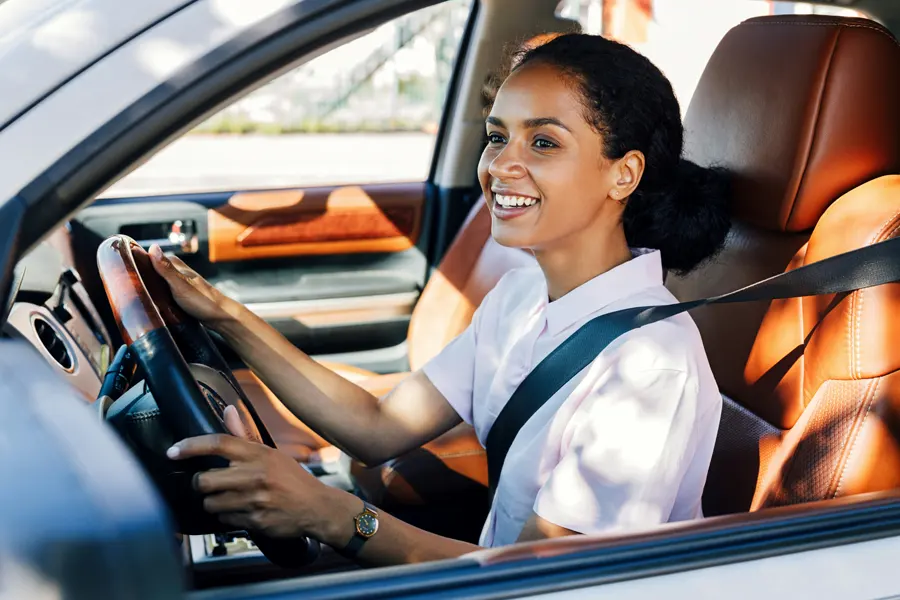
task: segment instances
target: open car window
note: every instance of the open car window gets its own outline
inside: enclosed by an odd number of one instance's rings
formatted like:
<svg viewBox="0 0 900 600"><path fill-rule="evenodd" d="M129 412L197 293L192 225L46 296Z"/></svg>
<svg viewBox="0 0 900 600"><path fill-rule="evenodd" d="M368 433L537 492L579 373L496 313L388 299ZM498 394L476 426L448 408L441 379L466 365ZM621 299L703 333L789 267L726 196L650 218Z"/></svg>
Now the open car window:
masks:
<svg viewBox="0 0 900 600"><path fill-rule="evenodd" d="M331 49L244 96L201 123L106 191L102 198L247 189L325 186L365 183L421 182L427 180L441 116L459 45L471 6L470 0L450 0L394 18L355 39Z"/></svg>

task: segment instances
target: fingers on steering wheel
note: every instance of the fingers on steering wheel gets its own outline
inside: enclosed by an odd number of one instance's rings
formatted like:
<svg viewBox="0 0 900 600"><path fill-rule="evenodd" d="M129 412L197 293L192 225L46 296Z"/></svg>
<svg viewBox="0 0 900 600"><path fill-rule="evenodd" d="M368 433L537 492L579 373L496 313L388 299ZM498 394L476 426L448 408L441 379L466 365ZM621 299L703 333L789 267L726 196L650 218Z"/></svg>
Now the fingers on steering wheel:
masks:
<svg viewBox="0 0 900 600"><path fill-rule="evenodd" d="M171 285L174 283L173 277L178 281L190 285L190 275L183 272L186 270L191 271L179 258L166 256L158 245L153 245L150 250L151 262L157 273Z"/></svg>
<svg viewBox="0 0 900 600"><path fill-rule="evenodd" d="M148 253L150 256L152 265L159 275L165 278L170 270L175 270L173 265L168 257L163 252L158 244L153 244Z"/></svg>
<svg viewBox="0 0 900 600"><path fill-rule="evenodd" d="M192 479L192 484L195 490L204 494L238 490L251 491L258 491L265 481L261 480L264 473L258 470L240 466L233 466L226 468L209 470L196 473Z"/></svg>
<svg viewBox="0 0 900 600"><path fill-rule="evenodd" d="M219 456L234 461L243 461L250 460L257 456L263 446L226 434L210 434L201 436L188 438L176 443L167 450L167 456L171 459L182 459L199 456Z"/></svg>
<svg viewBox="0 0 900 600"><path fill-rule="evenodd" d="M252 529L252 520L249 514L244 512L230 512L219 514L218 517L219 521L227 525L242 529Z"/></svg>
<svg viewBox="0 0 900 600"><path fill-rule="evenodd" d="M224 411L224 420L226 427L231 434L237 437L245 439L249 439L250 437L237 409L232 405L228 405Z"/></svg>
<svg viewBox="0 0 900 600"><path fill-rule="evenodd" d="M263 503L259 497L259 492L249 491L229 491L207 496L203 502L204 509L208 512L212 513L235 512L241 512L261 508Z"/></svg>
<svg viewBox="0 0 900 600"><path fill-rule="evenodd" d="M170 256L169 259L171 263L179 273L188 277L195 276L196 272L192 269L177 256Z"/></svg>

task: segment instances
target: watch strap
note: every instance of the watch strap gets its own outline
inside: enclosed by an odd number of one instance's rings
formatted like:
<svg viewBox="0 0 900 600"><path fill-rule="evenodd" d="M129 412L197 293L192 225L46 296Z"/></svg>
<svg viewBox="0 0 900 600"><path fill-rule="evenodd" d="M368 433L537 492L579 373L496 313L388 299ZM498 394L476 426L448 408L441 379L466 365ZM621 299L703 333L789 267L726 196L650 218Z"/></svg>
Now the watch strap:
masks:
<svg viewBox="0 0 900 600"><path fill-rule="evenodd" d="M347 558L355 559L365 543L369 538L360 534L357 528L357 520L363 515L368 513L376 518L379 516L376 508L367 502L363 501L364 506L363 510L354 519L354 531L353 536L347 544L343 548L338 550L338 553Z"/></svg>
<svg viewBox="0 0 900 600"><path fill-rule="evenodd" d="M339 551L340 554L347 558L354 559L357 557L367 539L360 535L354 530L354 535L344 548Z"/></svg>

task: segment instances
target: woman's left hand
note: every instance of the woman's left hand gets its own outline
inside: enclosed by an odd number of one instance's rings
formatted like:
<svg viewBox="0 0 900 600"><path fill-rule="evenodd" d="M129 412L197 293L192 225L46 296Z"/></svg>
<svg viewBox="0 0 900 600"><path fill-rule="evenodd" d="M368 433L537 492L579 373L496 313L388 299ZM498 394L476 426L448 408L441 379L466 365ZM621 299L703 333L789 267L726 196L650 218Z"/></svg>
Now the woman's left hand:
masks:
<svg viewBox="0 0 900 600"><path fill-rule="evenodd" d="M305 535L324 541L322 528L332 516L324 513L335 508L335 490L321 483L288 455L270 447L249 441L237 410L230 406L225 411L225 424L233 435L219 434L189 438L175 444L167 452L170 459L179 460L200 456L213 455L223 457L230 461L229 467L198 473L194 479L194 488L205 495L204 508L209 512L217 515L222 522L235 527L263 533L271 537L294 537Z"/></svg>

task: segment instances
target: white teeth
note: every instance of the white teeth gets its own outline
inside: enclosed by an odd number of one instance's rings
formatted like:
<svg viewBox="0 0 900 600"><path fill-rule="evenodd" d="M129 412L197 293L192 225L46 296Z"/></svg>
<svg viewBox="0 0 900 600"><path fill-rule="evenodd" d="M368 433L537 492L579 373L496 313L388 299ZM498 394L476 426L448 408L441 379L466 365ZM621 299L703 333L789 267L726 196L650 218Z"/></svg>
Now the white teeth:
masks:
<svg viewBox="0 0 900 600"><path fill-rule="evenodd" d="M522 206L532 206L538 202L536 199L528 197L516 196L508 196L495 193L494 198L497 203L506 208Z"/></svg>

